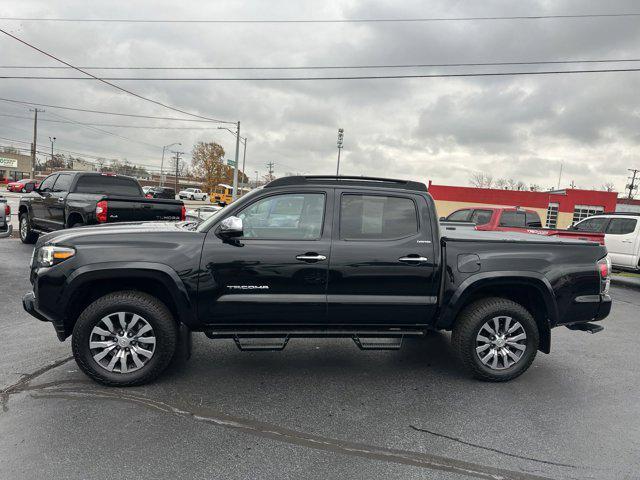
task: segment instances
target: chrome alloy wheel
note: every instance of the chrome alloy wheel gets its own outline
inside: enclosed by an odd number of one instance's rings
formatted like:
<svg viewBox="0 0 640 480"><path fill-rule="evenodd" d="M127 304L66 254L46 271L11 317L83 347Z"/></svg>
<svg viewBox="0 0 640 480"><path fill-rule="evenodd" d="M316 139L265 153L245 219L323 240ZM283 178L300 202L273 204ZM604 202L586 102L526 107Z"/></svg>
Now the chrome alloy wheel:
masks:
<svg viewBox="0 0 640 480"><path fill-rule="evenodd" d="M19 226L21 239L26 239L28 232L28 227L27 220L25 216L24 215L21 219Z"/></svg>
<svg viewBox="0 0 640 480"><path fill-rule="evenodd" d="M152 327L145 319L136 314L128 312L116 312L103 317L93 328L89 337L89 347L94 360L103 368L109 372L122 373L130 373L143 367L153 356L156 345L156 338Z"/></svg>
<svg viewBox="0 0 640 480"><path fill-rule="evenodd" d="M487 321L480 329L476 337L476 352L481 362L488 367L494 370L504 370L516 364L523 356L527 347L526 342L527 335L523 327L519 322L508 316L497 316Z"/></svg>

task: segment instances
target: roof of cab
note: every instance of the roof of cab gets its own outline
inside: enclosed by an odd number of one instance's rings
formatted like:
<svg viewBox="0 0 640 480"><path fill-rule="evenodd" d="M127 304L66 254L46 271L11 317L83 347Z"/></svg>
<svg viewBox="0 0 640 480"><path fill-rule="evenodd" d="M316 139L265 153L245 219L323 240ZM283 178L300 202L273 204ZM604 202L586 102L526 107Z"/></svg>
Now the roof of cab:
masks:
<svg viewBox="0 0 640 480"><path fill-rule="evenodd" d="M406 180L372 177L350 176L318 175L316 176L293 176L285 177L274 180L266 185L265 188L270 188L284 186L322 185L339 186L352 186L390 188L423 192L427 192L427 188L424 183Z"/></svg>

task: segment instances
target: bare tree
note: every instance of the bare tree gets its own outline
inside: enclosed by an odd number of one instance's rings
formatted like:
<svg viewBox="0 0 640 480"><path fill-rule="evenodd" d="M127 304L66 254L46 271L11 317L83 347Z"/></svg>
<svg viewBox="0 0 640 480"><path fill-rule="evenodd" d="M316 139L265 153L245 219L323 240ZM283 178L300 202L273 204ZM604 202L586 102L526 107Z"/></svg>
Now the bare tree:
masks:
<svg viewBox="0 0 640 480"><path fill-rule="evenodd" d="M494 184L495 188L500 189L508 189L508 187L507 180L503 179L504 178L500 178L496 180Z"/></svg>
<svg viewBox="0 0 640 480"><path fill-rule="evenodd" d="M475 172L469 176L469 180L470 184L474 187L479 188L491 188L493 184L493 176L489 174L482 172Z"/></svg>
<svg viewBox="0 0 640 480"><path fill-rule="evenodd" d="M616 188L613 182L607 182L603 184L602 184L600 188L602 190L608 192L615 192L616 190Z"/></svg>

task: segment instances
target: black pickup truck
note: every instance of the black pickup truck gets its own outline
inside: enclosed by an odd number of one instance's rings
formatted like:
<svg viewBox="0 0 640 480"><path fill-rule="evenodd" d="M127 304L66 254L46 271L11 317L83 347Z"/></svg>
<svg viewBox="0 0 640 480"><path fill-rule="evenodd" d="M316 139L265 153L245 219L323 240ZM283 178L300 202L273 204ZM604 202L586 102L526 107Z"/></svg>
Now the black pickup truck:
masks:
<svg viewBox="0 0 640 480"><path fill-rule="evenodd" d="M141 187L134 178L112 174L88 172L58 172L50 175L43 180L37 188L31 183L26 183L25 188L29 195L21 198L19 206L19 230L22 243L34 243L38 234L66 228L103 223L135 221L176 221L185 220L186 211L182 201L145 198Z"/></svg>
<svg viewBox="0 0 640 480"><path fill-rule="evenodd" d="M24 309L38 319L52 322L61 341L72 335L72 351L81 370L103 384L125 386L151 381L170 363L178 345L189 346L190 331L204 332L208 337L233 339L241 350L281 350L293 337L348 337L363 349L399 349L403 336L422 336L431 330L451 330L453 347L468 370L480 379L503 382L521 374L530 366L538 350L549 353L552 327L562 326L594 333L603 327L589 322L605 319L612 306L608 293L610 265L605 247L596 243L509 232L480 232L464 229L440 230L434 203L424 184L407 181L353 177L306 177L281 178L249 193L194 228L174 223L120 224L53 233L41 237L35 248L30 277L34 289L23 298Z"/></svg>

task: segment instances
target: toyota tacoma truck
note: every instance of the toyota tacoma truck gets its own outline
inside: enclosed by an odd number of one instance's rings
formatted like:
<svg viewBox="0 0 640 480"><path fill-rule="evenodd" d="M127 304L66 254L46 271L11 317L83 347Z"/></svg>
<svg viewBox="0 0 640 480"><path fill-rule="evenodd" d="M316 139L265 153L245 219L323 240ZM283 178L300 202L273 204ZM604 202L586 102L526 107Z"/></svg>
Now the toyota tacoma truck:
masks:
<svg viewBox="0 0 640 480"><path fill-rule="evenodd" d="M178 223L134 223L96 226L42 235L35 247L29 276L34 289L23 297L24 309L36 318L52 323L60 341L71 336L72 351L80 368L91 378L106 385L120 386L139 385L158 377L179 350L190 345L191 332L203 332L212 339L232 339L241 350L281 350L295 337L344 337L353 339L360 349L400 349L403 337L420 337L433 330L450 330L453 347L468 372L485 381L507 381L527 371L538 351L550 353L552 328L562 326L593 333L603 328L594 322L604 319L610 312L609 280L610 266L606 249L598 243L505 232L485 232L461 229L441 235L434 203L424 184L410 181L357 177L306 176L281 178L251 192L194 227Z"/></svg>
<svg viewBox="0 0 640 480"><path fill-rule="evenodd" d="M185 220L186 211L182 201L144 198L142 189L137 181L131 177L113 174L89 172L60 172L49 175L36 187L32 182L24 185L29 195L21 198L19 205L19 232L22 243L34 243L39 234L62 229L94 224L133 221L178 221Z"/></svg>

